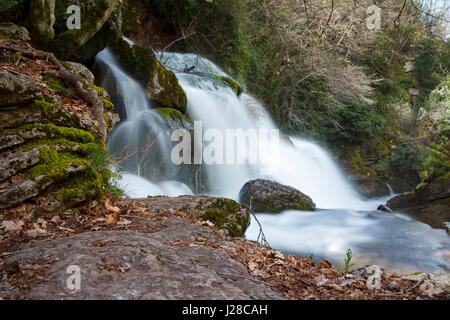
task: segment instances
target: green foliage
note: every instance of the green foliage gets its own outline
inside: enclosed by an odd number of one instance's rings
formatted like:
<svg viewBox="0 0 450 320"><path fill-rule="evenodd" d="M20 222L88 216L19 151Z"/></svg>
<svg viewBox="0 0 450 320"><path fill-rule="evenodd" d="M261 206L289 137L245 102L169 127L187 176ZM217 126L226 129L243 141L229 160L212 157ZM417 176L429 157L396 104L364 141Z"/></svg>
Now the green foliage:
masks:
<svg viewBox="0 0 450 320"><path fill-rule="evenodd" d="M428 39L419 41L416 45L416 49L418 53L415 62L416 68L414 72L421 94L419 97L419 105L422 107L431 92L443 79L450 71L450 43L442 43Z"/></svg>
<svg viewBox="0 0 450 320"><path fill-rule="evenodd" d="M344 262L345 264L344 268L344 272L348 272L350 268L355 264L351 263L352 257L353 254L351 249L347 249L346 253L346 257Z"/></svg>
<svg viewBox="0 0 450 320"><path fill-rule="evenodd" d="M106 150L102 148L98 148L91 151L88 157L92 162L91 168L101 174L103 182L105 189L103 190L107 193L110 193L117 196L122 196L126 194L118 185L120 180L122 179L121 170L117 171L118 170L112 168L113 164L112 157L110 153Z"/></svg>
<svg viewBox="0 0 450 320"><path fill-rule="evenodd" d="M423 162L423 171L422 175L426 178L437 178L446 175L450 170L450 128L442 134L439 137L436 142L431 142L427 149L427 154Z"/></svg>
<svg viewBox="0 0 450 320"><path fill-rule="evenodd" d="M412 171L416 172L420 172L421 168L422 156L417 144L406 140L402 139L399 144L392 153L391 161L391 166L395 167L399 172L403 172L406 174Z"/></svg>
<svg viewBox="0 0 450 320"><path fill-rule="evenodd" d="M310 261L313 262L314 262L314 253L311 253L309 257Z"/></svg>
<svg viewBox="0 0 450 320"><path fill-rule="evenodd" d="M16 23L24 20L28 10L29 4L29 0L3 0L0 7L0 21L4 22L5 21L12 22Z"/></svg>

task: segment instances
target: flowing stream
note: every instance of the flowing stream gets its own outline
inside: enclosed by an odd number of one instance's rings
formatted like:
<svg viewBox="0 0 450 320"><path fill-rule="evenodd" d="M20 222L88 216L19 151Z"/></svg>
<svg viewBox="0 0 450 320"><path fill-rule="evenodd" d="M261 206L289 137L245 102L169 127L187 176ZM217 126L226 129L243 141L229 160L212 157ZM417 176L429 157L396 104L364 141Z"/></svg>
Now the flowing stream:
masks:
<svg viewBox="0 0 450 320"><path fill-rule="evenodd" d="M313 253L316 259L326 258L341 266L348 248L353 250L355 267L378 263L387 270L402 273L421 271L444 273L449 272L450 264L444 253L450 251L450 241L446 231L434 229L405 215L385 213L375 209L389 198L366 199L359 194L347 180L328 152L316 144L298 137L286 137L281 135L279 142L257 136L258 152L265 161L253 164L215 164L206 166L206 172L211 186L208 195L228 197L237 200L240 189L247 181L257 178L266 178L294 187L311 197L319 209L313 212L287 211L277 215L269 214L259 214L258 219L271 246L284 252L308 256ZM160 195L176 196L193 193L188 186L178 181L164 179L172 176L176 169L171 161L171 131L147 99L145 90L121 69L110 50L105 48L96 58L103 67L103 86L110 92L120 92L123 99L121 117L127 116L109 137L108 149L118 157L145 149L150 133L158 147L158 166L149 170L146 164L156 156L150 152L139 152L131 158L125 157L121 165L125 173L121 185L131 197L142 197ZM219 77L230 77L212 62L197 55L158 52L158 57L165 66L175 72L188 98L188 117L194 121L201 121L203 133L214 129L226 136L227 130L234 129L269 131L277 128L262 105L250 95L244 93L239 96ZM237 158L248 160L252 144L248 143L242 148L234 148ZM259 232L259 228L253 219L245 237L256 241Z"/></svg>

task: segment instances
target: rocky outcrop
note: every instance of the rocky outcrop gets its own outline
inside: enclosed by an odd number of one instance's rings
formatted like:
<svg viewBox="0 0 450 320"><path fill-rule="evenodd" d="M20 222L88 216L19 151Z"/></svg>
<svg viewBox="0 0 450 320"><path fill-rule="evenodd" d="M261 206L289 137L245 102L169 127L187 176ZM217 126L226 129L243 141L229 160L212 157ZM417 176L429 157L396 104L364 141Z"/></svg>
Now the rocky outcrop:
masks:
<svg viewBox="0 0 450 320"><path fill-rule="evenodd" d="M397 196L389 200L386 205L391 211L406 213L421 221L430 225L435 228L439 228L448 229L445 223L450 221L450 213L449 209L450 203L450 174L448 174L429 183L420 184L414 192L407 194Z"/></svg>
<svg viewBox="0 0 450 320"><path fill-rule="evenodd" d="M49 266L46 281L36 286L27 294L35 299L101 299L124 300L182 299L221 299L225 300L244 299L285 299L281 295L275 292L267 285L251 276L246 266L234 259L224 251L207 245L182 245L182 243L192 241L200 237L230 247L236 247L234 243L221 240L207 227L189 223L184 220L171 218L166 224L167 227L158 232L144 233L129 231L109 231L89 232L73 236L37 242L28 246L7 260L5 265L13 265L19 261L30 261L47 256L58 260ZM68 266L79 266L81 273L81 290L72 291L67 288ZM0 297L12 296L16 293L7 282L0 282Z"/></svg>
<svg viewBox="0 0 450 320"><path fill-rule="evenodd" d="M36 99L43 99L43 94L41 90L33 78L20 74L16 75L8 72L0 71L0 107L6 106L23 105L31 102Z"/></svg>
<svg viewBox="0 0 450 320"><path fill-rule="evenodd" d="M250 215L247 209L233 200L224 198L215 198L204 196L182 196L177 198L157 197L146 200L145 204L151 212L158 212L167 208L170 202L170 207L173 212L182 211L192 213L198 219L206 222L208 221L220 229L223 235L234 237L243 237L250 223Z"/></svg>
<svg viewBox="0 0 450 320"><path fill-rule="evenodd" d="M77 58L76 52L85 45L98 33L108 20L118 4L120 0L101 0L97 1L71 1L67 3L67 6L61 4L62 12L57 11L57 15L63 15L68 6L72 4L76 4L80 6L82 15L84 17L80 29L67 30L57 35L51 45L52 50L62 59ZM100 47L90 53L91 58L93 58L97 52L104 49ZM82 60L85 62L86 58Z"/></svg>
<svg viewBox="0 0 450 320"><path fill-rule="evenodd" d="M288 255L246 239L226 237L223 231L208 220L201 220L201 212L197 209L199 200L204 201L206 197L185 197L177 198L157 197L145 199L108 198L104 201L68 210L64 213L56 216L49 214L42 216L33 224L0 215L0 242L6 252L0 256L0 299L119 299L123 300L176 299L346 299L445 299L445 293L448 289L448 277L428 274L405 279L386 272L375 264L352 272L338 272L330 261L323 260L316 264L312 259ZM76 274L80 275L79 290L76 285ZM221 199L207 198L212 203Z"/></svg>
<svg viewBox="0 0 450 320"><path fill-rule="evenodd" d="M363 195L370 198L375 197L385 196L385 195L389 194L389 190L386 184L381 183L373 177L362 174L353 174L348 177L349 179Z"/></svg>
<svg viewBox="0 0 450 320"><path fill-rule="evenodd" d="M120 39L114 47L114 50L121 65L137 80L146 88L148 98L157 102L163 106L179 110L181 113L186 114L187 108L187 97L182 87L181 87L175 74L162 65L152 50L138 45L130 45L127 41Z"/></svg>
<svg viewBox="0 0 450 320"><path fill-rule="evenodd" d="M49 57L48 53L36 50L26 43L17 40L1 39L0 62L3 70L18 70L13 72L0 71L0 209L4 210L21 205L27 205L30 214L39 214L43 211L55 212L101 196L108 190L112 173L108 167L105 146L100 140L102 136L98 122L91 105L76 95L77 90L62 80L54 78L45 71L59 68ZM81 65L70 62L63 62L67 67L66 74L78 79L84 77L91 92L98 91L98 97L106 105L110 104L103 89L96 87L91 83L94 79L88 69ZM110 108L106 108L102 116L111 130L118 120ZM17 60L17 51L26 58ZM12 29L27 33L19 28L14 27ZM15 67L20 63L20 68Z"/></svg>
<svg viewBox="0 0 450 320"><path fill-rule="evenodd" d="M251 208L254 212L273 213L278 213L285 210L314 210L316 206L312 199L298 190L292 187L283 185L273 181L258 179L246 183L241 190L239 196L239 202Z"/></svg>

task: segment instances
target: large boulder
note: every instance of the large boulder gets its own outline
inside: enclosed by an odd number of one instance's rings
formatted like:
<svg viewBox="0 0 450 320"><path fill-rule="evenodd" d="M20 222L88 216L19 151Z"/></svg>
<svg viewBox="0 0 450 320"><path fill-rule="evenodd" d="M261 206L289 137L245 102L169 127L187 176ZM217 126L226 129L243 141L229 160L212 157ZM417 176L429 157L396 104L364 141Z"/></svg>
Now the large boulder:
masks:
<svg viewBox="0 0 450 320"><path fill-rule="evenodd" d="M258 179L246 183L241 190L239 196L239 202L251 208L255 212L274 213L278 213L285 210L314 210L316 206L312 199L298 190L292 187L283 185L273 181Z"/></svg>
<svg viewBox="0 0 450 320"><path fill-rule="evenodd" d="M113 14L121 2L120 0L109 0L87 1L78 0L76 1L58 1L55 8L54 12L56 19L55 27L56 31L56 35L51 45L51 49L61 58L66 59L76 59L82 62L86 62L94 57L99 50L100 52L109 41L105 41L105 33L102 37L98 37L96 41L91 41L98 32L103 28L106 23L112 16L116 18ZM81 9L82 24L80 29L68 30L65 24L66 10L69 5L78 5Z"/></svg>
<svg viewBox="0 0 450 320"><path fill-rule="evenodd" d="M181 87L175 74L162 65L152 50L138 45L131 45L126 41L121 39L114 45L114 50L121 65L146 89L148 98L155 101L165 107L173 108L179 110L181 113L186 114L187 108L187 97L182 87Z"/></svg>
<svg viewBox="0 0 450 320"><path fill-rule="evenodd" d="M450 173L429 183L420 184L414 192L397 196L389 200L385 205L394 212L399 212L406 213L421 221L430 225L435 228L446 228L446 222L450 221Z"/></svg>

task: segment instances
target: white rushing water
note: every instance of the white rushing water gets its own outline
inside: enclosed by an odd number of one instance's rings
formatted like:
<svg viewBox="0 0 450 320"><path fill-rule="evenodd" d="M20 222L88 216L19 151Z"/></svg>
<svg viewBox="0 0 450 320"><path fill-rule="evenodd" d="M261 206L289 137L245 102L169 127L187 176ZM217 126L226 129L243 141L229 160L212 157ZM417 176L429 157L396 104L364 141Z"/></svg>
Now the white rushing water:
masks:
<svg viewBox="0 0 450 320"><path fill-rule="evenodd" d="M259 139L258 144L267 162L263 165L235 165L219 164L206 166L208 180L211 186L210 195L228 197L237 200L240 189L247 181L257 178L266 178L294 187L310 196L320 209L314 212L288 211L278 215L268 214L258 215L269 243L275 248L292 253L307 255L314 253L316 257L325 257L337 263L342 262L347 248L353 249L356 266L377 263L389 270L406 272L421 270L437 272L448 272L449 264L442 254L450 250L449 238L444 230L435 230L426 225L400 214L388 214L376 210L378 205L385 202L388 198L367 200L359 194L347 180L341 170L328 152L316 144L298 137L282 137L275 147L276 142ZM213 128L226 135L226 129L276 129L275 125L263 106L254 98L244 92L239 98L226 83L216 77L228 75L209 60L193 54L158 53L161 62L175 72L188 97L188 116L195 121L201 121L203 132ZM165 172L173 170L170 160L170 130L164 127L158 114L152 111L145 96L145 90L119 68L110 51L106 50L99 54L98 59L108 66L122 93L127 117L111 135L108 145L109 150L116 155L123 153L124 148L129 153L144 147L148 142L145 138L149 131L155 138L163 159L160 169ZM148 160L148 156L142 155L120 164L126 172L122 184L132 197L144 197L150 195L165 195L174 196L193 193L188 187L180 182L153 180L148 172L141 172ZM252 219L252 223L246 235L250 239L256 240L260 229ZM266 166L277 169L269 172L263 170ZM252 146L247 144L244 153ZM244 158L248 158L247 154L240 155Z"/></svg>
<svg viewBox="0 0 450 320"><path fill-rule="evenodd" d="M110 49L105 49L97 55L97 59L107 76L102 84L109 92L115 90L120 92L125 108L126 120L121 122L110 135L107 147L110 152L120 159L120 166L124 169L125 173L119 182L119 186L129 195L136 198L142 198L155 195L177 196L192 193L188 186L176 181L162 181L152 182L142 177L149 166L146 165L152 161L151 152L140 152L147 150L151 151L154 143L158 146L159 154L162 159L160 163L164 172L174 171L174 167L170 160L170 130L163 125L164 121L160 115L151 109L145 91L139 83L126 74L119 66Z"/></svg>

